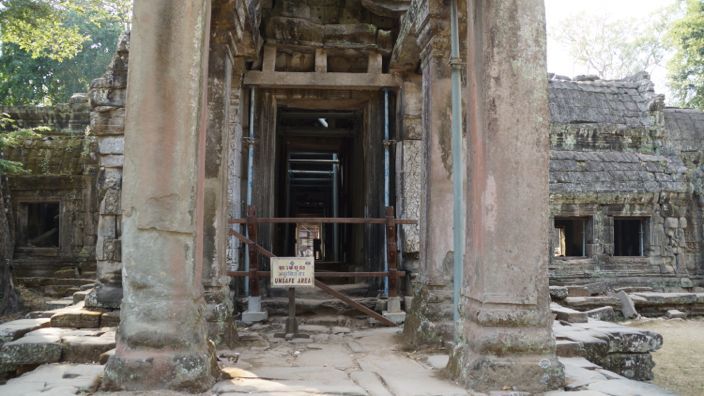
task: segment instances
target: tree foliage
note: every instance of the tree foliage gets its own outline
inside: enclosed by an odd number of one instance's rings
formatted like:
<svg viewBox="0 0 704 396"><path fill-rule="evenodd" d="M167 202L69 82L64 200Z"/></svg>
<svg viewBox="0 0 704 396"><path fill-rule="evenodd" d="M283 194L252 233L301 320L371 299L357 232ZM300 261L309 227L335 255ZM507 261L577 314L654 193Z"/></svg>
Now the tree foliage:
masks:
<svg viewBox="0 0 704 396"><path fill-rule="evenodd" d="M68 101L72 93L85 91L91 80L101 75L109 63L112 52L120 34L128 25L131 4L129 0L0 0L0 38L2 42L2 53L0 57L0 103L7 105L30 104L50 104Z"/></svg>
<svg viewBox="0 0 704 396"><path fill-rule="evenodd" d="M643 71L652 72L652 68L660 64L666 53L666 48L661 38L669 25L669 13L664 11L655 14L660 17L645 20L625 19L611 19L589 15L576 15L561 21L554 33L558 41L567 46L574 61L590 73L606 79L619 79Z"/></svg>
<svg viewBox="0 0 704 396"><path fill-rule="evenodd" d="M704 110L704 0L687 0L682 2L684 9L683 17L674 22L668 35L676 52L668 65L670 85L675 98L681 106L697 108Z"/></svg>

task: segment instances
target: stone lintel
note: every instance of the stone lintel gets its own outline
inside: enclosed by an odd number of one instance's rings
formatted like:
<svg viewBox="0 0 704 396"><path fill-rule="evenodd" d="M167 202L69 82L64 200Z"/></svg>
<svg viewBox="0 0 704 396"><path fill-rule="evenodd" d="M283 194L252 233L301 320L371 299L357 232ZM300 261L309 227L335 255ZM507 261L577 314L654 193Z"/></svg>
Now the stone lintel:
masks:
<svg viewBox="0 0 704 396"><path fill-rule="evenodd" d="M378 90L382 88L398 88L401 84L400 79L396 76L391 74L369 73L351 73L331 72L327 73L315 72L286 72L264 71L249 71L245 73L244 85L252 86L256 86L260 88L275 88L279 89L288 88L325 89L348 90Z"/></svg>

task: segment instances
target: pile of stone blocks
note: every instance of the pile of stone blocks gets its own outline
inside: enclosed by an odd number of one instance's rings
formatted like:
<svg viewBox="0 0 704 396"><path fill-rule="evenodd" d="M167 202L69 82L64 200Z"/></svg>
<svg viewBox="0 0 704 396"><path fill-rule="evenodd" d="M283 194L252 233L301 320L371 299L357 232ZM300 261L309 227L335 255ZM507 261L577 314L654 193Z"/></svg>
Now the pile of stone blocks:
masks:
<svg viewBox="0 0 704 396"><path fill-rule="evenodd" d="M97 363L105 360L102 355L115 348L115 326L119 320L114 313L90 310L83 307L83 301L75 305L50 311L35 313L39 317L11 321L0 325L0 380L10 378L46 363Z"/></svg>
<svg viewBox="0 0 704 396"><path fill-rule="evenodd" d="M639 380L650 380L654 377L652 370L654 366L651 354L662 346L663 340L662 336L650 331L633 329L613 323L589 319L586 323L570 323L563 321L555 321L553 327L556 338L558 356L564 357L583 357L596 364L630 379Z"/></svg>

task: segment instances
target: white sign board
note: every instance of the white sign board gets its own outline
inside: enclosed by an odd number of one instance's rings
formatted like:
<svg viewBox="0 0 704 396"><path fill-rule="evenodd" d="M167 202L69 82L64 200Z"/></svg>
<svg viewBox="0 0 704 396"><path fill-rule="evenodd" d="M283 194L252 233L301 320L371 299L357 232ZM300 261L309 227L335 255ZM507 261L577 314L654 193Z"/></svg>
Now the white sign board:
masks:
<svg viewBox="0 0 704 396"><path fill-rule="evenodd" d="M271 257L271 287L287 288L294 287L314 287L314 257Z"/></svg>

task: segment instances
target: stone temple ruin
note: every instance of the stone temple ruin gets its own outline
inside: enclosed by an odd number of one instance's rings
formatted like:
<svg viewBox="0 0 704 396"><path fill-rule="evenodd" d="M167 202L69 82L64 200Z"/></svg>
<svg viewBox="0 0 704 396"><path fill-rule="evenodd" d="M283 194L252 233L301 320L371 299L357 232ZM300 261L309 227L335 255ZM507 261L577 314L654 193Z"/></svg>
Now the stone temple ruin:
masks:
<svg viewBox="0 0 704 396"><path fill-rule="evenodd" d="M119 314L116 348L106 365L101 386L108 390L173 389L203 391L213 385L218 372L213 349L238 345L236 318L248 323L264 320L283 295L251 268L268 271L268 256L232 235L245 233L264 250L280 256L296 256L302 246L310 250L319 272L387 273L388 277L343 277L328 283L360 282L369 307L385 306L386 317L404 322L403 339L408 346L453 345L448 371L463 386L481 391L511 388L538 392L563 386L563 367L556 356L581 356L630 378L649 379L653 365L649 354L663 343L655 333L637 332L645 341L632 348L619 341L632 331L615 325L599 327L613 343L586 342L581 323L567 328L563 322L588 322L584 312L609 306L621 310L622 301L610 292L622 291L639 311L661 315L674 308L693 315L704 313L704 229L702 221L704 202L704 112L666 107L645 73L612 82L586 76L573 79L546 74L543 1L459 2L459 35L461 46L465 169L453 165L451 126L451 17L448 2L429 0L192 1L136 0L132 32L122 38L107 73L65 107L1 109L26 127L48 126L42 137L5 152L5 157L24 162L32 174L8 177L17 234L14 267L17 282L60 296L77 291L87 311L97 313L95 327L115 325ZM234 219L273 218L386 218L392 206L391 218L417 220L417 224L391 224L399 238L390 245L383 228L373 224L257 224L254 233ZM463 174L465 250L463 279L453 279L453 171ZM9 372L28 362L8 362L10 343L0 347L0 368ZM463 292L457 308L453 308L453 283ZM404 276L393 282L395 264ZM554 314L564 325L553 327Z"/></svg>

